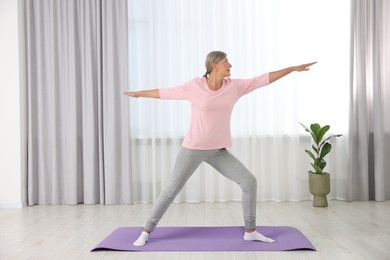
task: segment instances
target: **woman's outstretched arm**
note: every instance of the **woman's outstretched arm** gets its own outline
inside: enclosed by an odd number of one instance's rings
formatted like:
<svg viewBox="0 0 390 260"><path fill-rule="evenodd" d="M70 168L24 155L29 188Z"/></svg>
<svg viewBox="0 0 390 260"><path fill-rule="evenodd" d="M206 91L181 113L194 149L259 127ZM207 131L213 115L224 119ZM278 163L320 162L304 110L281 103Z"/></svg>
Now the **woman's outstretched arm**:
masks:
<svg viewBox="0 0 390 260"><path fill-rule="evenodd" d="M142 97L147 98L160 98L159 90L158 89L155 89L151 90L147 90L131 92L124 92L124 96L125 95L136 98Z"/></svg>
<svg viewBox="0 0 390 260"><path fill-rule="evenodd" d="M308 71L310 66L311 66L317 62L311 62L313 63L301 64L303 65L294 66L283 69L276 71L270 72L269 75L269 83L271 83L285 76L294 71L299 71L297 72L304 71Z"/></svg>

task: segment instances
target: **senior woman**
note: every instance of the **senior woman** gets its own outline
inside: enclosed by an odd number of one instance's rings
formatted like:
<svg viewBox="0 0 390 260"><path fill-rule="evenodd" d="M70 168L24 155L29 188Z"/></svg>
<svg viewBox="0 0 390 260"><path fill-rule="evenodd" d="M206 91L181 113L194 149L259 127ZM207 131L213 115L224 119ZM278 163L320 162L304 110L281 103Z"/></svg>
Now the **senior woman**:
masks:
<svg viewBox="0 0 390 260"><path fill-rule="evenodd" d="M144 246L149 239L149 235L154 229L171 203L200 164L206 162L227 178L238 184L242 190L242 204L245 230L243 239L249 241L274 242L274 240L264 236L256 230L256 212L257 182L255 176L236 158L226 149L231 146L230 120L233 107L240 98L256 89L269 84L295 71L307 71L315 62L290 67L276 71L266 73L250 79L230 79L230 70L232 66L229 62L226 53L219 51L213 51L207 55L205 64L206 72L202 78L198 77L191 80L182 85L172 88L166 88L123 93L126 95L136 98L140 97L149 98L188 100L192 103L191 123L177 158L171 178L153 206L150 216L145 225L144 230L133 244L135 246Z"/></svg>

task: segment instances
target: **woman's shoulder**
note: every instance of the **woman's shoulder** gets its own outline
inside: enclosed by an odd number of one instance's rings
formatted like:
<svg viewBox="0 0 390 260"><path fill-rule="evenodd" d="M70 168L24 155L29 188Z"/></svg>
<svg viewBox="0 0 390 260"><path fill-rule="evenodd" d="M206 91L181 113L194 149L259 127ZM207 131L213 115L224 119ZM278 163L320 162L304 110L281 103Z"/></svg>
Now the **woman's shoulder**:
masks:
<svg viewBox="0 0 390 260"><path fill-rule="evenodd" d="M189 80L188 80L183 83L182 83L178 86L186 87L190 87L194 85L199 85L197 84L201 83L201 78L197 77L194 78Z"/></svg>
<svg viewBox="0 0 390 260"><path fill-rule="evenodd" d="M193 78L190 82L193 88L194 87L200 87L204 86L206 79L207 78L201 77L197 77Z"/></svg>
<svg viewBox="0 0 390 260"><path fill-rule="evenodd" d="M201 84L202 82L205 78L203 77L204 78L198 77L196 77L191 80L191 81L198 84Z"/></svg>

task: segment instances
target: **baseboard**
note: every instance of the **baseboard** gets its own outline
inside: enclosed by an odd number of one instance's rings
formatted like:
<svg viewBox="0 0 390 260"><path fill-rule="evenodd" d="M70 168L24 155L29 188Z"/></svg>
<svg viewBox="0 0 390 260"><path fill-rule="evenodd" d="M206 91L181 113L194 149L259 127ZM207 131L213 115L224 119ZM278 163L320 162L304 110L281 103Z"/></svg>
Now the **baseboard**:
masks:
<svg viewBox="0 0 390 260"><path fill-rule="evenodd" d="M0 203L0 209L13 209L22 208L22 203Z"/></svg>

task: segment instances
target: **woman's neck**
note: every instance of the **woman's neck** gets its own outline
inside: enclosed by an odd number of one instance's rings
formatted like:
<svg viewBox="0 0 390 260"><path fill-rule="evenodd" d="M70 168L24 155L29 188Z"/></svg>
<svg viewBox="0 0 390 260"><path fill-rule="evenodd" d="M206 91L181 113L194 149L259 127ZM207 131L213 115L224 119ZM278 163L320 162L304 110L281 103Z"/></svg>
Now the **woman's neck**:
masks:
<svg viewBox="0 0 390 260"><path fill-rule="evenodd" d="M222 87L223 77L218 77L217 75L211 74L209 78L206 78L207 84L210 89L216 91L220 89Z"/></svg>

